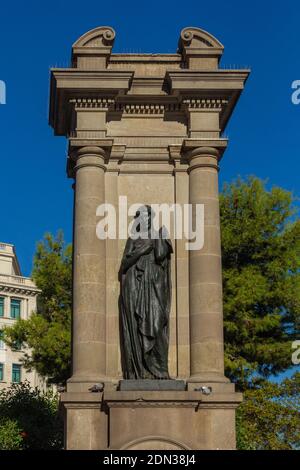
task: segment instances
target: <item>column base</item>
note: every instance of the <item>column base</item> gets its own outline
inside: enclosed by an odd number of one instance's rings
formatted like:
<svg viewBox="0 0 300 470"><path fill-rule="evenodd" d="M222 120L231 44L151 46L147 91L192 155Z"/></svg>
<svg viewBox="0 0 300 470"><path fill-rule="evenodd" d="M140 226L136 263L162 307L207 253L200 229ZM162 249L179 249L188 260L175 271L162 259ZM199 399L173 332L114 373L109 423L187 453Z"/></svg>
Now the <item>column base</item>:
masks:
<svg viewBox="0 0 300 470"><path fill-rule="evenodd" d="M75 375L67 380L67 386L66 388L67 392L82 393L89 393L91 388L96 385L101 389L98 391L103 391L104 387L111 389L116 389L118 384L117 380L114 381L111 377L103 376L87 376Z"/></svg>
<svg viewBox="0 0 300 470"><path fill-rule="evenodd" d="M186 380L189 382L196 383L200 383L208 381L210 382L225 383L230 383L230 381L224 374L215 372L200 372L202 373L193 374Z"/></svg>
<svg viewBox="0 0 300 470"><path fill-rule="evenodd" d="M212 392L225 393L231 392L231 393L235 392L235 384L231 383L229 379L222 374L214 373L202 373L197 375L192 376L187 379L187 390L194 391L201 390L201 387L206 387L211 388Z"/></svg>

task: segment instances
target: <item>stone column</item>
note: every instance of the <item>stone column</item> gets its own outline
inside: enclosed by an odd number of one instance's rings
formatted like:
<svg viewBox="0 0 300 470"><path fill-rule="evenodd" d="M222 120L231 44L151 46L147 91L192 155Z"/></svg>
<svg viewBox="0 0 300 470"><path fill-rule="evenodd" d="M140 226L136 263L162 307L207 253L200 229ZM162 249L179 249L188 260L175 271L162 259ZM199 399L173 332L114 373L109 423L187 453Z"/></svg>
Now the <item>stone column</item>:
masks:
<svg viewBox="0 0 300 470"><path fill-rule="evenodd" d="M99 205L105 202L104 176L105 168L104 159L105 151L100 147L82 147L75 151L75 165L74 169L75 177L74 225L73 270L73 310L72 343L73 353L72 376L68 383L68 391L87 391L89 384L94 385L106 376L106 353L105 336L106 332L105 317L105 240L99 240L96 235L96 227L97 221L96 210Z"/></svg>
<svg viewBox="0 0 300 470"><path fill-rule="evenodd" d="M219 150L209 147L199 147L190 151L188 155L189 165L189 201L193 206L193 229L195 225L195 204L204 204L204 247L200 250L190 250L189 255L189 282L190 288L189 292L190 314L190 359L191 373L190 382L221 382L228 381L224 376L223 325L222 302L222 279L221 256L220 226L218 188L218 166Z"/></svg>

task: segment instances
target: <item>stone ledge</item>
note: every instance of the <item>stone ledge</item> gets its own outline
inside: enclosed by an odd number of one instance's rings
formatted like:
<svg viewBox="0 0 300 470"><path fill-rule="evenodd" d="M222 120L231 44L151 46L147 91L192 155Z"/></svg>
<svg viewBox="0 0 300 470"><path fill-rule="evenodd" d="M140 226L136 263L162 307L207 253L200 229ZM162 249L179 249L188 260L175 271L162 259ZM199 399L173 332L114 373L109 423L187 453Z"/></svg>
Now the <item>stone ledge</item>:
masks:
<svg viewBox="0 0 300 470"><path fill-rule="evenodd" d="M132 380L120 380L119 385L119 390L122 391L186 391L186 385L185 381L181 380L164 379L158 380L142 379L144 380Z"/></svg>
<svg viewBox="0 0 300 470"><path fill-rule="evenodd" d="M203 393L194 391L168 391L164 390L154 391L112 391L108 390L100 393L84 392L68 392L62 393L60 399L61 403L66 404L70 403L77 404L84 403L99 404L105 402L109 403L118 402L130 402L134 407L134 403L139 402L146 402L150 403L157 402L163 403L172 402L180 403L181 402L188 402L201 403L201 406L206 404L217 405L229 404L236 405L242 401L242 394L237 392L231 393L213 393L210 395L204 395Z"/></svg>
<svg viewBox="0 0 300 470"><path fill-rule="evenodd" d="M100 409L103 411L114 408L193 408L197 411L201 409L235 409L242 400L242 393L213 393L210 395L204 395L200 392L184 391L167 391L163 390L157 391L131 391L110 391L98 393L84 393L66 392L61 395L61 405L68 409Z"/></svg>
<svg viewBox="0 0 300 470"><path fill-rule="evenodd" d="M103 396L103 401L107 402L120 401L129 401L133 402L138 401L144 401L153 402L157 401L162 402L174 401L178 402L191 401L205 403L238 403L242 401L242 393L213 393L210 395L205 395L199 391L168 391L164 390L156 391L143 391L104 391Z"/></svg>
<svg viewBox="0 0 300 470"><path fill-rule="evenodd" d="M60 401L64 403L67 402L101 402L103 397L103 392L96 393L90 392L65 392L60 395Z"/></svg>

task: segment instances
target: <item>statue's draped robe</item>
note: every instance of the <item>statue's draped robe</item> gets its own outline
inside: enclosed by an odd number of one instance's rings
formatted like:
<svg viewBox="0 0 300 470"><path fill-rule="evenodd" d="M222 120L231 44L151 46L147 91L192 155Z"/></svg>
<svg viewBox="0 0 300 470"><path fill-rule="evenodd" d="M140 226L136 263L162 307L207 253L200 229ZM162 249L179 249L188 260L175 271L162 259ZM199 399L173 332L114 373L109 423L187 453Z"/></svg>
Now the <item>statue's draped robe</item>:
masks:
<svg viewBox="0 0 300 470"><path fill-rule="evenodd" d="M151 241L140 239L135 240L128 238L121 265L121 337L123 374L125 379L135 379L156 378L165 379L169 378L168 368L169 317L171 298L170 255L173 251L171 243L168 239L162 239L160 230L160 238ZM149 243L154 244L149 254Z"/></svg>

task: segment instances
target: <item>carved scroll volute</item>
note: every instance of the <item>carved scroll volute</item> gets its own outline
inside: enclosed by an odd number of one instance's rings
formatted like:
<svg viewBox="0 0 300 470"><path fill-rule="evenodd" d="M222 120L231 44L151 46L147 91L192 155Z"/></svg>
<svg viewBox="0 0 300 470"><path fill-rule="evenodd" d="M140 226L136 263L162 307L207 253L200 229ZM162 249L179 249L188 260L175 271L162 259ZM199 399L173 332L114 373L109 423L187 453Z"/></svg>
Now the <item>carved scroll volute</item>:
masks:
<svg viewBox="0 0 300 470"><path fill-rule="evenodd" d="M178 52L182 54L184 62L186 63L187 68L201 70L214 70L218 68L218 64L222 55L224 48L222 44L213 36L209 33L201 29L193 27L187 27L182 30L180 35L178 47Z"/></svg>
<svg viewBox="0 0 300 470"><path fill-rule="evenodd" d="M80 37L72 46L72 66L78 68L88 70L94 69L94 70L106 68L107 62L111 53L115 37L115 31L110 27L102 26L89 31Z"/></svg>

